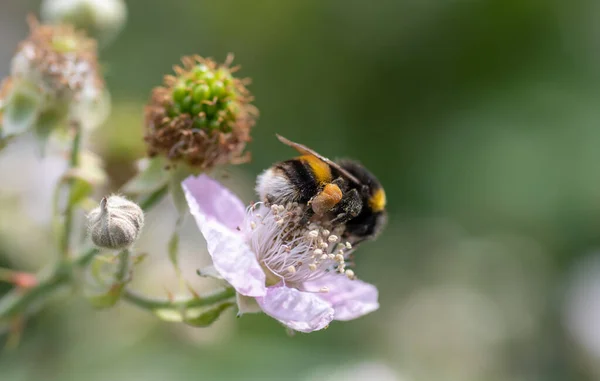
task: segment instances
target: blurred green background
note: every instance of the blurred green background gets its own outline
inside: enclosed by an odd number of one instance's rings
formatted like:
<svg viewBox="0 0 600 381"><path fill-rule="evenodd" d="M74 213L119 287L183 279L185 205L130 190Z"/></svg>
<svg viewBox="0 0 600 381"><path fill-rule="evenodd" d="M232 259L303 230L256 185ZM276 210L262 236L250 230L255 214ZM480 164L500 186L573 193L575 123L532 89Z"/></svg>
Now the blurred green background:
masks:
<svg viewBox="0 0 600 381"><path fill-rule="evenodd" d="M412 380L416 381L535 380L600 380L600 162L600 3L596 1L498 0L338 0L323 1L241 0L128 0L129 21L115 43L100 53L113 99L112 116L91 141L94 150L105 159L113 191L134 173L134 161L143 156L142 111L152 89L183 55L198 53L221 61L232 51L248 77L261 115L249 147L252 163L230 169L228 181L250 202L254 176L273 163L294 154L275 139L275 132L310 146L329 157L358 158L380 178L388 194L390 225L379 240L364 245L357 254L357 275L380 288L381 309L357 321L333 324L323 332L289 337L277 322L263 315L248 315L236 320L232 310L210 329L194 329L166 323L124 304L111 311L96 312L81 298L60 298L29 321L18 349L0 352L0 381L123 380ZM52 258L48 222L39 217L51 185L40 170L45 165L22 144L0 156L0 260L6 266L37 271ZM138 285L159 295L175 288L164 248L175 217L168 201L149 217L145 244L152 252L136 274ZM4 0L0 6L0 74L7 75L16 44L27 35L25 15L38 9L37 1ZM208 263L203 242L192 223L186 229L186 269L192 278L196 268Z"/></svg>

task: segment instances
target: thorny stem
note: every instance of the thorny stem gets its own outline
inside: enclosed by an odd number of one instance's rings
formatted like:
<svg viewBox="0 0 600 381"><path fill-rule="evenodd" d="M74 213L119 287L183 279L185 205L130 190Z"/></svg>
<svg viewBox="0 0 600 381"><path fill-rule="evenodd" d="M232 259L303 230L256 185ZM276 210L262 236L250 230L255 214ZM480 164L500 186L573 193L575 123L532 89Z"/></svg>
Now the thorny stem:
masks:
<svg viewBox="0 0 600 381"><path fill-rule="evenodd" d="M73 212L74 206L70 201L72 189L74 181L73 179L67 181L68 188L67 203L64 213L64 227L60 241L60 252L64 260L65 259L70 257L70 239L73 221ZM81 141L82 130L79 122L72 122L75 131L75 135L73 139L70 156L69 164L69 168L72 169L77 167L79 163L79 156Z"/></svg>
<svg viewBox="0 0 600 381"><path fill-rule="evenodd" d="M0 301L0 321L8 321L12 318L26 312L33 303L43 300L47 296L52 294L63 286L69 284L73 279L74 273L87 267L93 259L101 251L94 247L84 250L82 254L72 259L64 259L59 262L50 275L41 278L36 286L26 289L15 288L4 295ZM147 198L140 202L142 209L146 211L150 209L159 202L167 193L169 187L165 186L150 194ZM142 307L144 303L140 302L146 298L138 296L134 298L137 302L130 301L138 306ZM125 291L127 295L130 291Z"/></svg>
<svg viewBox="0 0 600 381"><path fill-rule="evenodd" d="M210 294L196 296L189 298L177 300L161 299L156 299L147 297L130 290L125 290L123 296L124 299L133 304L143 309L152 310L172 308L181 309L200 307L210 305L235 297L235 289L231 287L227 287L220 291L214 292Z"/></svg>

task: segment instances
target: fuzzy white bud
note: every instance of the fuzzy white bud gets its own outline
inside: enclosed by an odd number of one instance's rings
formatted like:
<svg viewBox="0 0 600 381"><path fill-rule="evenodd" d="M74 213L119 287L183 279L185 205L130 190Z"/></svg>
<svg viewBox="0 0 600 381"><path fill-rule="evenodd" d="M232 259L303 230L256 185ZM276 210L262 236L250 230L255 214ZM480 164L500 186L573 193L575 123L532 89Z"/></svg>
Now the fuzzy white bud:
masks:
<svg viewBox="0 0 600 381"><path fill-rule="evenodd" d="M91 211L88 215L89 229L93 243L100 247L112 249L121 249L131 246L137 239L143 226L144 220L144 214L141 208L136 204L120 196L111 196L101 200L100 206Z"/></svg>
<svg viewBox="0 0 600 381"><path fill-rule="evenodd" d="M124 0L43 0L41 7L41 15L43 20L55 24L72 24L77 28L84 29L91 36L99 39L105 43L112 41L124 26L127 16L127 9Z"/></svg>

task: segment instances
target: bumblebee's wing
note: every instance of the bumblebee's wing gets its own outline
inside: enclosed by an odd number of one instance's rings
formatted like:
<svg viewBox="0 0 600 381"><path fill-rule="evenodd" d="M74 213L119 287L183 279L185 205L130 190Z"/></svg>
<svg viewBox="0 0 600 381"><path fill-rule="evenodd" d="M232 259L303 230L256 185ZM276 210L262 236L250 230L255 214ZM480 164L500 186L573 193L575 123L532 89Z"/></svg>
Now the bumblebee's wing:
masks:
<svg viewBox="0 0 600 381"><path fill-rule="evenodd" d="M317 158L335 169L340 173L346 178L358 185L361 185L361 182L354 176L346 170L331 160L319 154L313 150L301 144L293 142L286 138L276 133L277 138L283 143L295 149L300 153L304 155L311 155Z"/></svg>

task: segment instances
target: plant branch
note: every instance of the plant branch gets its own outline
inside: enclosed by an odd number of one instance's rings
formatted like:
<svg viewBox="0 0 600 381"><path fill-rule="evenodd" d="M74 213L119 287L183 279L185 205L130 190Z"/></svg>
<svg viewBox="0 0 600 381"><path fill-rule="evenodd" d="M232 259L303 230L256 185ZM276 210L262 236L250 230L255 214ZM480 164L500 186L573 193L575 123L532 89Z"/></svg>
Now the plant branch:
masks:
<svg viewBox="0 0 600 381"><path fill-rule="evenodd" d="M36 286L26 289L22 289L16 288L10 291L0 299L0 320L7 320L26 312L31 305L49 295L53 293L61 287L66 285L71 282L74 272L86 268L94 258L100 251L98 248L92 247L84 250L82 254L71 260L63 259L49 276L42 278ZM151 194L139 203L142 208L145 212L161 201L163 197L167 194L168 187L164 186Z"/></svg>
<svg viewBox="0 0 600 381"><path fill-rule="evenodd" d="M178 309L183 309L207 306L230 299L235 297L235 289L231 287L227 287L222 290L209 294L197 296L180 300L158 299L146 297L136 292L126 289L123 294L123 299L138 307L147 310L167 309L171 308Z"/></svg>
<svg viewBox="0 0 600 381"><path fill-rule="evenodd" d="M64 227L60 241L60 252L63 258L69 258L70 254L70 238L72 229L74 206L71 200L71 196L74 180L70 179L67 183L68 188L67 203L64 213ZM69 166L70 169L76 168L79 163L79 155L80 151L82 130L79 122L74 121L72 123L74 127L75 133L72 143L70 155Z"/></svg>

